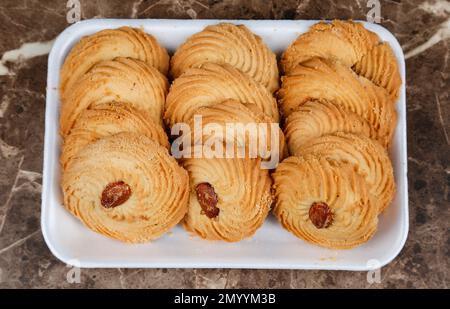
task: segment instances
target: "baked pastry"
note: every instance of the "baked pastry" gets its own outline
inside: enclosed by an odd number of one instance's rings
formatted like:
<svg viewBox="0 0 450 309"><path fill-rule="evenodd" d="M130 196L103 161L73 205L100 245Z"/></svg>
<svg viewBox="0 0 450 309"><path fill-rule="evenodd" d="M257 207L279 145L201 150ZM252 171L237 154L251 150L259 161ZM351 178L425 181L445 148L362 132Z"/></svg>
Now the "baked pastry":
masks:
<svg viewBox="0 0 450 309"><path fill-rule="evenodd" d="M309 31L301 35L287 48L282 57L281 64L285 74L291 74L297 65L316 57L331 60L336 60L346 67L351 68L360 75L368 79L378 86L385 88L388 92L394 101L396 101L401 83L401 79L396 58L389 44L385 42L381 42L376 34L366 29L363 24L350 21L342 21L336 20L330 23L324 22L318 23L312 26Z"/></svg>
<svg viewBox="0 0 450 309"><path fill-rule="evenodd" d="M289 157L280 164L273 175L276 203L273 213L286 229L298 237L314 244L334 249L346 249L354 247L368 241L376 230L378 210L374 202L364 178L355 171L352 164L329 160L323 157L308 156L303 158L295 157Z"/></svg>
<svg viewBox="0 0 450 309"><path fill-rule="evenodd" d="M279 77L276 56L264 43L259 36L255 35L245 25L236 25L228 23L222 23L208 26L204 30L189 37L186 42L179 47L171 59L171 73L175 79L192 67L197 67L206 62L211 62L221 64L227 63L252 77L256 81L265 86L269 91L274 92L279 86Z"/></svg>
<svg viewBox="0 0 450 309"><path fill-rule="evenodd" d="M285 121L284 127L284 131L288 146L291 153L300 148L309 141L315 138L337 132L344 132L364 135L372 138L376 138L375 132L367 120L353 112L345 109L340 106L329 101L308 101L296 109Z"/></svg>
<svg viewBox="0 0 450 309"><path fill-rule="evenodd" d="M378 44L379 40L378 36L374 33L368 30L360 23L349 21L334 20L330 23L326 22L320 22L310 27L309 31L299 36L286 50L282 55L281 64L285 74L291 74L297 65L314 57L320 57L325 59L338 60L345 66L349 68L356 64L358 61Z"/></svg>
<svg viewBox="0 0 450 309"><path fill-rule="evenodd" d="M169 149L170 145L166 134L160 125L154 123L146 112L137 110L125 103L113 102L96 105L92 108L83 111L76 120L72 129L64 141L60 160L64 170L71 160L85 147L89 144L99 139L109 136L124 132L135 133L141 135L145 135L167 149Z"/></svg>
<svg viewBox="0 0 450 309"><path fill-rule="evenodd" d="M189 194L188 189L188 176L186 171L178 165L165 148L145 136L131 133L122 133L103 138L87 146L76 156L63 174L62 185L65 207L88 227L94 231L115 239L132 243L143 242L157 238L169 230L179 222L186 213Z"/></svg>
<svg viewBox="0 0 450 309"><path fill-rule="evenodd" d="M386 89L394 101L398 98L398 94L401 84L401 79L396 58L391 48L388 43L384 42L373 48L356 63L353 68L356 73L365 77L377 85Z"/></svg>
<svg viewBox="0 0 450 309"><path fill-rule="evenodd" d="M366 79L357 75L350 69L337 62L317 58L313 58L297 66L290 75L282 77L282 86L278 93L279 98L279 102L283 115L287 117L300 106L308 101L315 100L324 100L329 101L366 119L370 124L376 135L376 139L386 147L389 146L396 124L396 116L395 107L387 92L382 88L378 87Z"/></svg>
<svg viewBox="0 0 450 309"><path fill-rule="evenodd" d="M313 155L341 162L347 162L352 164L357 172L364 177L369 187L369 191L375 198L380 213L389 205L393 198L395 191L395 183L392 165L387 152L379 143L365 136L340 132L316 138L311 140L297 149L293 149L292 155L299 156Z"/></svg>
<svg viewBox="0 0 450 309"><path fill-rule="evenodd" d="M372 137L382 144L385 148L389 148L394 134L397 123L397 114L394 103L385 89L374 85L371 81L361 76L360 75L359 80L364 89L370 104L364 118L370 123L375 132Z"/></svg>
<svg viewBox="0 0 450 309"><path fill-rule="evenodd" d="M198 109L205 106L210 106L228 99L232 99L243 102L256 104L261 110L275 122L278 122L279 118L276 100L268 90L245 74L227 64L221 65L210 63L206 63L197 68L191 68L173 82L166 100L165 120L170 127L177 123L183 122L188 123Z"/></svg>
<svg viewBox="0 0 450 309"><path fill-rule="evenodd" d="M157 41L154 37L137 28L123 27L116 29L111 29L103 30L92 35L84 37L72 48L63 65L61 72L60 94L64 104L66 96L77 83L77 81L97 63L106 60L111 60L117 57L128 57L141 60L149 65L154 67L163 74L167 74L169 63L169 56L167 52Z"/></svg>
<svg viewBox="0 0 450 309"><path fill-rule="evenodd" d="M213 157L240 157L247 156L251 158L259 157L263 159L276 158L276 162L286 154L284 135L279 127L278 123L273 123L270 117L266 116L262 112L255 104L249 103L242 103L231 99L210 106L199 108L194 115L201 116L201 134L195 133L195 119L191 119L189 126L191 129L191 145L200 145L204 146L204 156L212 158L214 154L219 155Z"/></svg>
<svg viewBox="0 0 450 309"><path fill-rule="evenodd" d="M154 122L162 125L162 115L164 108L165 99L168 89L168 81L161 73L154 68L139 60L124 58L117 58L113 60L101 62L96 65L86 74L82 77L67 95L66 102L61 106L60 125L61 135L65 136L70 132L75 120L82 111L98 104L115 101L123 102L129 104L135 108L146 112Z"/></svg>
<svg viewBox="0 0 450 309"><path fill-rule="evenodd" d="M210 240L222 240L230 242L236 242L253 235L258 228L262 225L270 209L272 203L271 188L271 180L268 170L260 168L260 159L237 158L229 159L207 159L203 158L195 159L183 159L183 166L188 171L190 180L190 194L188 211L184 219L183 224L186 230L196 234L202 238Z"/></svg>

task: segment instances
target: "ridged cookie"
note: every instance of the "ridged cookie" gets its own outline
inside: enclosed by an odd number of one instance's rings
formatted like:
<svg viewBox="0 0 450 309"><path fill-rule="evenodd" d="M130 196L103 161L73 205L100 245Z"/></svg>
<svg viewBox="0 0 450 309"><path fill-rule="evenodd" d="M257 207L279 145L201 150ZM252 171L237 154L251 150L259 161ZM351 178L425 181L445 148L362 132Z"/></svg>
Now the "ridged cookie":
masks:
<svg viewBox="0 0 450 309"><path fill-rule="evenodd" d="M227 100L211 106L203 107L197 110L195 115L201 118L202 135L195 132L195 119L191 119L189 126L191 129L191 145L203 145L206 150L212 150L207 152L227 155L227 157L246 156L253 158L259 157L263 159L267 159L274 155L281 160L286 153L284 137L283 133L279 127L278 123L273 123L269 117L263 114L261 110L254 104L248 103L243 103L233 100Z"/></svg>
<svg viewBox="0 0 450 309"><path fill-rule="evenodd" d="M376 135L376 139L386 147L390 145L391 139L396 126L396 113L394 104L386 91L382 88L375 85L366 79L357 75L350 69L337 62L317 58L313 58L296 67L289 75L282 78L282 86L278 93L280 107L284 116L287 117L300 106L305 103L312 100L324 100L332 102L347 110L351 111L364 118L370 123Z"/></svg>
<svg viewBox="0 0 450 309"><path fill-rule="evenodd" d="M230 242L236 242L253 235L258 228L262 225L269 212L272 203L271 188L271 179L268 171L260 168L260 159L189 159L183 160L183 165L190 175L190 189L189 208L183 222L185 229L205 239L212 240L222 240Z"/></svg>
<svg viewBox="0 0 450 309"><path fill-rule="evenodd" d="M100 104L90 109L84 110L77 119L70 133L64 141L60 161L64 170L71 160L85 147L89 144L99 139L124 132L128 132L146 136L155 141L167 149L169 149L170 145L166 134L160 125L153 122L147 113L137 110L125 103L114 102L110 103Z"/></svg>
<svg viewBox="0 0 450 309"><path fill-rule="evenodd" d="M182 122L188 123L198 109L202 107L213 105L228 99L232 99L243 102L256 104L266 115L272 118L274 122L278 122L279 118L277 104L271 93L264 87L253 80L247 75L227 64L221 65L210 63L206 63L197 68L191 68L173 82L166 100L165 121L171 127L176 123Z"/></svg>
<svg viewBox="0 0 450 309"><path fill-rule="evenodd" d="M298 156L313 155L340 162L346 162L352 164L358 173L364 177L368 185L370 192L375 198L380 213L391 203L395 193L395 183L392 165L387 152L379 143L365 136L348 133L336 133L309 140L311 141L294 150L292 154Z"/></svg>
<svg viewBox="0 0 450 309"><path fill-rule="evenodd" d="M382 144L386 148L390 147L397 124L397 114L395 105L385 89L374 85L371 81L361 76L360 75L359 80L364 89L366 95L370 103L369 108L365 114L364 118L370 123L373 130L375 131L372 137Z"/></svg>
<svg viewBox="0 0 450 309"><path fill-rule="evenodd" d="M374 33L368 30L360 23L349 21L343 21L335 20L330 23L326 22L317 23L310 27L309 31L299 36L286 50L282 56L281 65L285 74L291 74L297 65L314 57L318 57L337 60L345 66L350 68L355 64L374 47L378 44L379 40L378 36Z"/></svg>
<svg viewBox="0 0 450 309"><path fill-rule="evenodd" d="M377 85L386 89L394 101L398 98L399 90L402 83L396 58L391 48L387 42L383 42L372 49L366 54L355 64L353 68L356 73L365 77Z"/></svg>
<svg viewBox="0 0 450 309"><path fill-rule="evenodd" d="M299 36L287 49L282 57L281 64L285 74L289 74L294 70L297 65L316 57L331 60L336 60L348 68L352 68L355 72L371 81L375 84L386 89L395 102L398 97L398 93L401 83L401 79L396 58L389 44L385 42L381 42L376 34L366 29L363 24L350 21L340 21L336 20L330 23L321 22L314 25L305 33Z"/></svg>
<svg viewBox="0 0 450 309"><path fill-rule="evenodd" d="M276 56L264 43L259 36L255 35L245 25L235 25L228 23L222 23L208 26L204 30L189 37L186 42L181 45L171 59L171 73L175 79L192 67L197 67L206 62L211 62L221 64L227 63L252 77L256 81L262 84L271 92L275 91L279 86L279 77Z"/></svg>
<svg viewBox="0 0 450 309"><path fill-rule="evenodd" d="M165 99L168 89L168 81L161 73L154 68L143 62L138 60L125 58L118 58L113 60L101 62L96 65L76 83L68 95L66 101L61 107L60 124L60 128L62 136L66 136L70 131L76 119L83 110L98 104L116 101L127 103L131 105L136 109L146 111L154 122L162 125L162 114L164 109Z"/></svg>
<svg viewBox="0 0 450 309"><path fill-rule="evenodd" d="M346 249L354 247L368 241L376 230L378 210L371 197L366 182L363 177L356 172L351 164L310 156L303 158L295 157L289 157L280 164L273 175L276 203L273 213L286 229L298 237L314 244L334 249Z"/></svg>
<svg viewBox="0 0 450 309"><path fill-rule="evenodd" d="M169 63L169 56L167 52L157 41L154 37L137 28L123 27L116 29L111 29L103 30L92 35L84 37L74 46L65 60L61 71L60 88L61 97L64 104L67 95L77 83L78 80L96 64L102 61L111 60L117 57L128 57L141 60L149 65L154 67L163 74L167 74Z"/></svg>
<svg viewBox="0 0 450 309"><path fill-rule="evenodd" d="M291 153L300 148L309 141L315 138L337 132L343 132L361 134L372 138L376 138L375 133L368 121L355 113L345 109L340 106L329 101L308 101L300 106L285 120L284 131L287 143Z"/></svg>
<svg viewBox="0 0 450 309"><path fill-rule="evenodd" d="M169 230L179 222L186 213L189 194L188 187L188 176L186 171L178 165L165 148L143 135L128 133L123 133L101 139L89 145L73 159L73 161L63 175L62 186L65 207L91 229L106 236L126 242L144 242L157 238Z"/></svg>

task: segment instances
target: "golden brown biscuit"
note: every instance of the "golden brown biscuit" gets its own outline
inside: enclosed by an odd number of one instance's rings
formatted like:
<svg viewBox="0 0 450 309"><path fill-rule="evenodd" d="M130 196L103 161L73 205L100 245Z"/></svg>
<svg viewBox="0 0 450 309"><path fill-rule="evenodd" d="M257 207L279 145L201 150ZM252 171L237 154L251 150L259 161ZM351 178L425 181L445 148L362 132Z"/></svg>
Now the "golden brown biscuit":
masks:
<svg viewBox="0 0 450 309"><path fill-rule="evenodd" d="M190 175L190 189L189 208L184 220L183 224L187 231L192 232L205 239L212 240L222 240L230 242L236 242L253 235L258 228L262 225L270 209L272 201L271 190L271 180L268 171L260 168L260 159L206 159L189 159L183 160L183 165Z"/></svg>
<svg viewBox="0 0 450 309"><path fill-rule="evenodd" d="M206 63L197 68L191 68L173 82L166 100L165 120L171 128L176 123L184 122L188 123L198 109L202 107L213 105L228 99L232 99L243 102L256 104L266 115L272 118L274 122L278 122L279 117L276 101L268 90L253 80L245 74L227 64L221 65L210 63Z"/></svg>
<svg viewBox="0 0 450 309"><path fill-rule="evenodd" d="M101 138L124 132L136 133L140 135L145 135L158 143L167 149L170 147L167 136L162 127L152 121L148 114L143 111L139 111L125 103L114 102L110 103L100 104L91 109L85 110L81 113L63 144L63 148L60 160L64 170L71 160L85 147L89 144Z"/></svg>
<svg viewBox="0 0 450 309"><path fill-rule="evenodd" d="M359 80L364 89L366 95L370 103L369 108L364 117L371 125L371 126L375 132L372 137L382 144L385 148L389 148L391 144L397 123L397 113L392 99L384 88L376 86L370 81L360 75Z"/></svg>
<svg viewBox="0 0 450 309"><path fill-rule="evenodd" d="M391 99L385 89L376 86L366 79L357 75L350 69L337 62L317 58L313 58L296 67L289 76L282 77L282 86L278 93L280 107L284 116L287 117L296 109L307 101L316 100L324 100L332 102L347 110L351 111L364 118L370 123L376 135L376 139L386 147L390 145L391 139L396 126L396 116L395 107Z"/></svg>
<svg viewBox="0 0 450 309"><path fill-rule="evenodd" d="M366 183L363 177L356 172L351 164L310 156L303 158L295 157L289 157L280 164L273 175L276 200L276 205L273 211L275 215L285 228L298 237L314 244L334 249L345 249L354 247L368 241L376 230L378 210L371 197Z"/></svg>
<svg viewBox="0 0 450 309"><path fill-rule="evenodd" d="M398 93L402 82L399 71L397 61L393 52L388 43L384 42L376 46L361 58L353 67L356 73L365 77L370 80L378 86L385 88L393 99L395 101L398 97Z"/></svg>
<svg viewBox="0 0 450 309"><path fill-rule="evenodd" d="M349 21L340 21L336 20L330 23L321 22L312 26L309 31L299 36L287 49L282 57L281 64L284 70L285 74L291 74L297 65L316 57L331 60L337 60L343 65L354 70L358 74L367 78L377 85L386 89L394 101L397 99L401 81L397 61L393 52L388 43L379 41L378 35L364 28L363 24Z"/></svg>
<svg viewBox="0 0 450 309"><path fill-rule="evenodd" d="M244 155L253 158L260 157L263 159L267 159L274 155L278 158L282 159L286 154L284 135L279 127L278 123L273 123L270 117L266 116L262 112L255 104L249 103L243 103L233 100L228 100L216 104L200 108L195 112L195 116L201 117L201 122L202 134L196 134L194 130L195 126L195 119L191 119L189 126L191 129L191 145L202 145L213 152L217 151L218 155L227 153L228 157L233 156ZM274 128L277 132L271 132ZM272 142L272 138L277 139Z"/></svg>
<svg viewBox="0 0 450 309"><path fill-rule="evenodd" d="M206 62L211 62L219 64L227 63L252 77L256 81L262 84L271 92L275 91L279 86L279 77L276 56L264 43L259 36L255 35L245 25L235 25L227 23L222 23L208 26L204 30L189 37L186 42L181 45L171 59L171 73L175 79L192 67L197 67Z"/></svg>
<svg viewBox="0 0 450 309"><path fill-rule="evenodd" d="M281 64L285 74L291 74L297 65L314 57L320 57L326 59L331 59L338 60L345 66L349 68L356 63L374 47L378 44L379 40L378 36L374 33L368 30L360 23L349 21L343 21L335 20L331 23L325 22L321 22L314 25L305 33L301 35L287 48L282 57Z"/></svg>
<svg viewBox="0 0 450 309"><path fill-rule="evenodd" d="M376 135L369 123L362 117L353 112L345 109L338 105L328 101L308 101L299 107L285 120L284 131L289 149L291 153L312 139L325 135L338 132L343 132L361 134L375 139Z"/></svg>
<svg viewBox="0 0 450 309"><path fill-rule="evenodd" d="M169 63L169 57L167 52L157 41L154 37L137 28L123 27L116 29L111 29L103 30L92 35L84 37L72 48L64 63L61 71L60 88L61 98L64 104L67 93L72 92L72 88L76 85L78 80L96 64L102 61L111 60L117 57L128 57L141 60L149 65L154 67L163 74L167 74Z"/></svg>
<svg viewBox="0 0 450 309"><path fill-rule="evenodd" d="M113 60L101 62L96 65L86 74L80 79L67 96L66 102L61 106L60 127L63 137L69 133L76 119L83 110L98 104L115 101L127 103L139 110L146 111L154 122L162 125L161 117L163 112L165 99L168 89L168 82L166 78L154 68L139 60L124 58L118 58Z"/></svg>
<svg viewBox="0 0 450 309"><path fill-rule="evenodd" d="M353 165L357 172L364 177L369 187L369 191L375 198L380 213L388 206L394 197L395 191L395 183L392 165L387 152L379 143L369 138L362 135L356 135L349 133L336 133L313 139L301 147L294 149L292 154L298 156L314 155L341 162L347 162Z"/></svg>
<svg viewBox="0 0 450 309"><path fill-rule="evenodd" d="M178 165L165 148L143 135L128 133L122 133L113 136L101 139L89 145L75 157L63 175L62 186L65 207L91 229L106 236L126 242L143 242L157 238L169 230L179 222L186 213L189 194L187 172Z"/></svg>

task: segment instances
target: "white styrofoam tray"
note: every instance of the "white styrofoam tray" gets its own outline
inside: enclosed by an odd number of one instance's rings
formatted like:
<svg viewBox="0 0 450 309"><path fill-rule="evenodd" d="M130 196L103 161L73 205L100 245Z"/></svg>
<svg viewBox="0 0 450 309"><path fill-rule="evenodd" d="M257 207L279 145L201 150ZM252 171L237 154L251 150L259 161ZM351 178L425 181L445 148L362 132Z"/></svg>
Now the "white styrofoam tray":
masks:
<svg viewBox="0 0 450 309"><path fill-rule="evenodd" d="M99 19L79 22L66 29L57 39L49 55L45 126L45 136L41 224L44 237L49 248L55 256L66 263L82 267L136 267L154 268L158 267L179 268L235 268L367 270L387 264L397 256L406 241L408 230L407 151L405 85L405 66L403 52L397 40L387 29L375 24L365 23L366 28L377 33L382 40L389 42L396 55L403 82L397 107L398 115L398 123L391 152L397 188L396 196L391 206L381 215L377 234L366 244L350 250L330 250L309 244L297 238L282 228L271 215L252 238L235 243L210 242L188 235L179 225L159 239L150 243L134 245L126 244L105 237L89 230L63 208L60 186L60 171L59 160L61 140L59 134L59 72L65 58L71 48L82 36L89 35L106 28L116 28L122 26L143 27L145 31L155 36L171 53L190 35L202 30L206 25L218 23L220 20L113 20ZM307 31L309 26L318 21L233 20L228 22L246 25L264 40L278 55L300 34Z"/></svg>

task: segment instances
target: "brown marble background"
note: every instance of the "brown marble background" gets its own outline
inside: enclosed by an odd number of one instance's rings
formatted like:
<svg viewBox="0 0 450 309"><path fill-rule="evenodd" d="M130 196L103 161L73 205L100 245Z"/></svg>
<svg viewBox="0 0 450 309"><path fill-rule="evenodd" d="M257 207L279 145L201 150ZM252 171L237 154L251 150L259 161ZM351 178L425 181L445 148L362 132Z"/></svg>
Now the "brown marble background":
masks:
<svg viewBox="0 0 450 309"><path fill-rule="evenodd" d="M363 287L378 288L391 287L448 288L450 284L450 232L449 228L450 144L449 66L450 2L443 0L391 0L381 2L382 24L395 34L407 54L407 79L410 221L409 238L401 254L381 271L382 283L368 284L365 272L282 270L162 269L81 269L81 284L70 284L65 280L69 268L52 256L44 242L40 229L40 200L43 144L47 55L5 62L10 74L0 76L0 288L54 287L73 288L96 287L134 288L255 287L280 288ZM364 19L368 11L367 1L334 1L252 0L248 1L228 0L93 1L81 0L82 18L217 18L270 19ZM18 48L25 43L53 40L66 26L67 1L0 0L0 55Z"/></svg>

